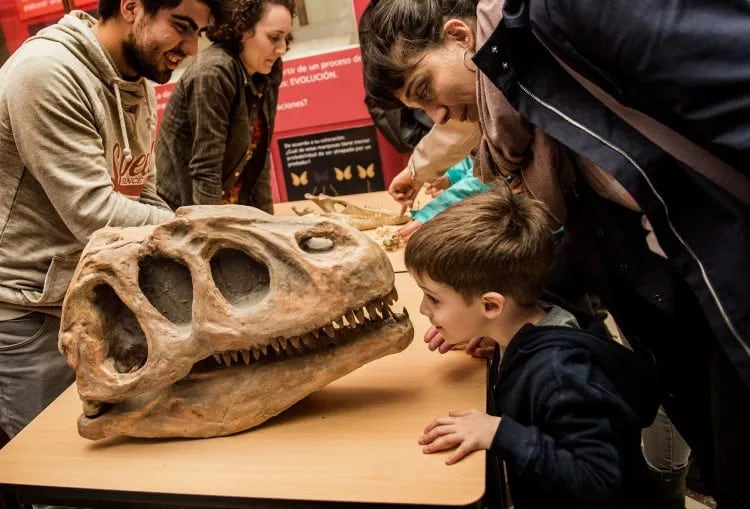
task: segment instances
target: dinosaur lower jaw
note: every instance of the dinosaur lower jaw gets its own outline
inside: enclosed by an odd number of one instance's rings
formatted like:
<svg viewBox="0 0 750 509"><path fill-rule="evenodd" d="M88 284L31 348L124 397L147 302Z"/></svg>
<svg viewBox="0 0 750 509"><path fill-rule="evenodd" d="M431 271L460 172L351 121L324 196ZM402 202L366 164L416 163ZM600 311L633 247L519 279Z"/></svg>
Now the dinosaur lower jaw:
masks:
<svg viewBox="0 0 750 509"><path fill-rule="evenodd" d="M216 369L194 369L187 377L168 387L140 395L110 406L99 415L93 418L80 415L78 423L79 434L85 438L96 440L121 435L137 437L207 437L233 434L256 426L285 410L298 401L331 382L378 358L401 351L413 340L413 327L404 309L404 314L394 314L374 324L363 327L345 341L343 337L297 355L274 361L270 358L265 362L237 363L230 368Z"/></svg>

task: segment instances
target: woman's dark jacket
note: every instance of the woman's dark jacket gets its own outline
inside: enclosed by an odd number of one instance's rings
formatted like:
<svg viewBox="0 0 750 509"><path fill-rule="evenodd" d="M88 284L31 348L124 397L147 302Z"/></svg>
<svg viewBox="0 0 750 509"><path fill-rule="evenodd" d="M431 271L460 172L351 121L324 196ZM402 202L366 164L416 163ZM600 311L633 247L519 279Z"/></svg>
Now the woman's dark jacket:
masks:
<svg viewBox="0 0 750 509"><path fill-rule="evenodd" d="M641 111L662 122L738 170L737 179L750 179L750 18L750 6L745 2L713 2L706 0L690 0L686 2L650 2L574 0L509 0L504 3L502 21L473 59L521 114L572 150L584 156L612 174L635 199L648 218L673 269L681 275L699 301L722 348L749 388L750 378L750 206L720 186L671 157L595 99L555 61L551 52L625 105ZM657 307L663 305L664 297L657 290L646 296ZM635 270L631 264L621 263L623 272Z"/></svg>
<svg viewBox="0 0 750 509"><path fill-rule="evenodd" d="M157 187L159 195L173 207L197 204L222 204L222 192L229 190L240 177L250 192L240 195L240 204L251 205L273 214L269 149L274 126L279 87L282 76L281 60L277 61L269 76L256 74L250 77L238 57L232 55L220 45L215 44L200 53L175 86L162 120L156 146ZM246 168L253 130L258 114L264 115L267 127L264 146L256 147L252 164Z"/></svg>

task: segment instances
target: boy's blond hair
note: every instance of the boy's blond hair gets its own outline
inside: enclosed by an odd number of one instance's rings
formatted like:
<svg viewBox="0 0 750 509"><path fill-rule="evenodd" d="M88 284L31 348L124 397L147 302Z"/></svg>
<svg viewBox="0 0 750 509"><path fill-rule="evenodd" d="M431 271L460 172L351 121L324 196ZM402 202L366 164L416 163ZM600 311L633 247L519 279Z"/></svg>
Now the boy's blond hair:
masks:
<svg viewBox="0 0 750 509"><path fill-rule="evenodd" d="M462 295L467 302L486 292L497 292L512 298L521 305L530 305L536 302L544 289L553 258L554 240L548 217L540 202L514 195L506 184L501 182L488 191L465 199L448 208L420 227L408 241L405 252L406 267L411 272L426 276L436 282L447 285Z"/></svg>

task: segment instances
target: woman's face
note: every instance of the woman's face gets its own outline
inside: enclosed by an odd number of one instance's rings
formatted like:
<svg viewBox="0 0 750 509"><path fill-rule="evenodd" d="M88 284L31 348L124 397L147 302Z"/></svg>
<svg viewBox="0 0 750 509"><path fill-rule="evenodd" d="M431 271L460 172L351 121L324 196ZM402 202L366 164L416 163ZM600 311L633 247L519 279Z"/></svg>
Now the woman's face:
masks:
<svg viewBox="0 0 750 509"><path fill-rule="evenodd" d="M474 69L473 64L470 60L472 53L456 40L444 40L440 46L427 50L414 61L418 61L406 78L404 87L396 92L396 96L406 105L413 108L422 108L436 124L442 124L448 120L469 121L478 121L476 83L476 74L468 66Z"/></svg>
<svg viewBox="0 0 750 509"><path fill-rule="evenodd" d="M243 43L240 58L248 72L252 74L257 73L266 74L270 73L274 64L288 50L287 40L292 30L292 15L286 7L274 4L267 4L264 14L251 31L246 32L243 38Z"/></svg>

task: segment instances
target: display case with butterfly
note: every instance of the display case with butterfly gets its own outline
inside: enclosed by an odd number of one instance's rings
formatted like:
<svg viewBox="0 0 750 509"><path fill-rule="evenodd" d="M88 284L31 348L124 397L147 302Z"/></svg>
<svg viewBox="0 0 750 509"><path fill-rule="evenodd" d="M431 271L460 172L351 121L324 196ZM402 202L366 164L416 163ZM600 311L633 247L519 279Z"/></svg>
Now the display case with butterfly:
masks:
<svg viewBox="0 0 750 509"><path fill-rule="evenodd" d="M306 193L336 196L385 190L380 156L375 128L372 125L280 139L278 144L280 151L288 200L303 200Z"/></svg>

